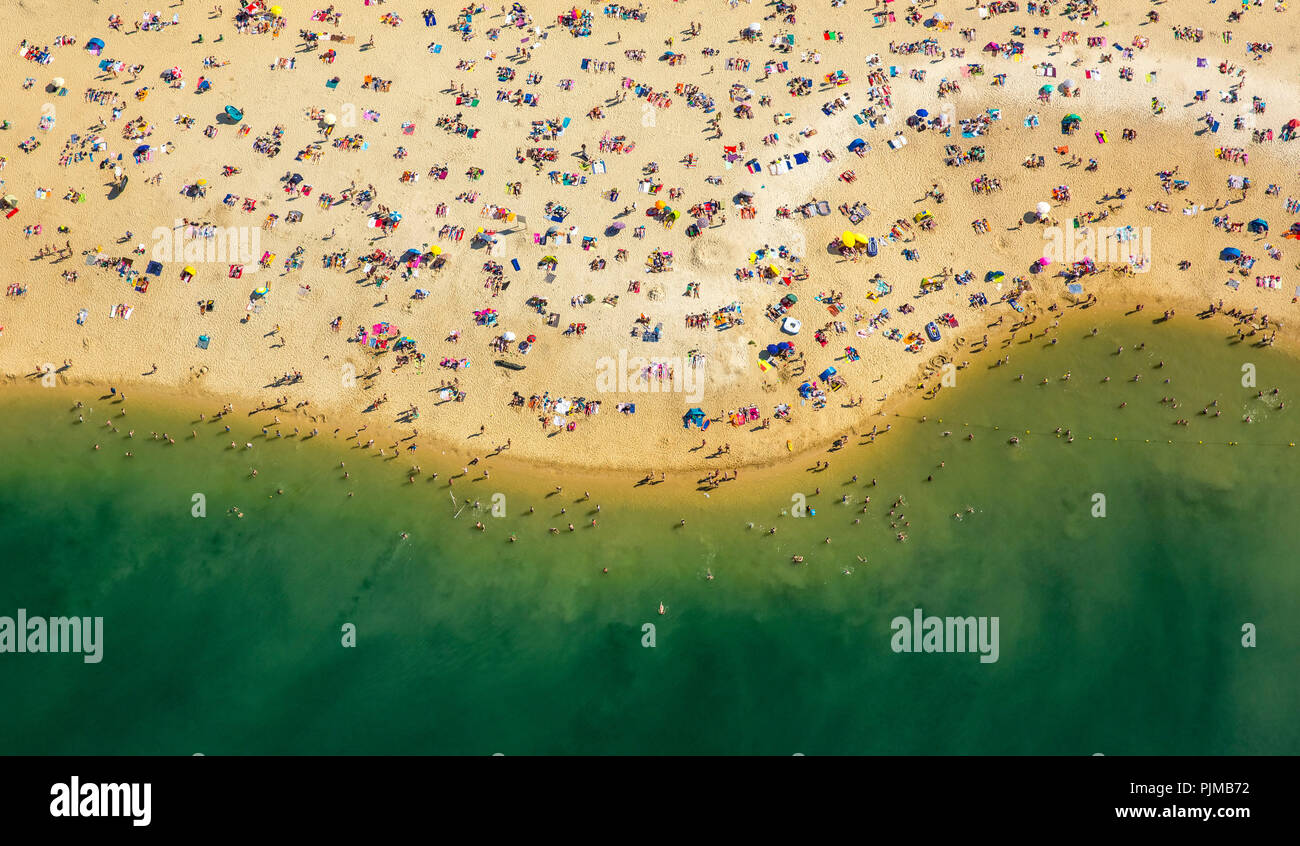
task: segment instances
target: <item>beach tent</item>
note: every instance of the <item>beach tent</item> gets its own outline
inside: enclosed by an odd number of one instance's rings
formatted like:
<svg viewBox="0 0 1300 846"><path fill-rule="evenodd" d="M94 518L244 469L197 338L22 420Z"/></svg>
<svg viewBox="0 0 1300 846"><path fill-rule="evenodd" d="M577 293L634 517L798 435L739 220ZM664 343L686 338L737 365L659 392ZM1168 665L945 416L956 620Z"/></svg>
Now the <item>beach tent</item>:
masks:
<svg viewBox="0 0 1300 846"><path fill-rule="evenodd" d="M692 424L699 427L704 428L707 422L705 413L699 407L689 409L684 416L684 428L689 428Z"/></svg>
<svg viewBox="0 0 1300 846"><path fill-rule="evenodd" d="M1256 218L1248 223L1247 230L1253 233L1267 233L1269 229L1268 222L1261 218Z"/></svg>
<svg viewBox="0 0 1300 846"><path fill-rule="evenodd" d="M95 55L99 55L105 46L105 42L101 38L93 37L86 43L86 50Z"/></svg>
<svg viewBox="0 0 1300 846"><path fill-rule="evenodd" d="M231 105L227 105L224 109L227 116L236 121L240 121L243 119L244 115L243 111Z"/></svg>
<svg viewBox="0 0 1300 846"><path fill-rule="evenodd" d="M159 261L150 261L146 267L146 273L155 276L160 276L163 266Z"/></svg>
<svg viewBox="0 0 1300 846"><path fill-rule="evenodd" d="M867 143L861 138L857 138L848 144L847 148L849 151L856 152L865 148Z"/></svg>
<svg viewBox="0 0 1300 846"><path fill-rule="evenodd" d="M1219 259L1225 261L1234 261L1241 258L1242 254L1241 250L1236 248L1229 247L1222 250L1219 255Z"/></svg>

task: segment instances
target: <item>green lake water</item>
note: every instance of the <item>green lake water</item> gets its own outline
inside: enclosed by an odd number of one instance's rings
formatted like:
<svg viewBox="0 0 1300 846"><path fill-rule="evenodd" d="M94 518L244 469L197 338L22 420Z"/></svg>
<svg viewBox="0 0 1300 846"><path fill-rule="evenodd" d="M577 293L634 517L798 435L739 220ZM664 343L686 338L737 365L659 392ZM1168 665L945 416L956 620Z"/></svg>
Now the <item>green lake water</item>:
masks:
<svg viewBox="0 0 1300 846"><path fill-rule="evenodd" d="M415 484L406 484L407 455L391 462L330 438L263 440L259 422L195 423L179 411L135 407L113 435L102 425L118 408L83 387L0 393L0 614L104 617L103 661L85 664L78 655L0 653L0 754L1300 754L1300 536L1296 478L1300 367L1281 351L1228 345L1223 326L1159 327L1127 317L1093 337L1071 329L1055 347L1015 344L1009 367L988 369L995 353L969 356L974 363L933 401L915 405L929 419L883 418L894 430L874 443L812 458L782 471L745 472L706 499L683 479L640 490L620 479L552 496L554 473L496 471L490 481L457 480L455 497L481 500L482 510L453 503L445 480L460 468L421 447ZM973 653L894 653L890 621L919 607L930 615L999 617L999 660L985 664ZM902 494L906 543L896 541L889 504ZM796 492L806 494L817 516L797 518L786 513ZM1254 364L1258 389L1242 387L1242 364ZM489 512L493 492L505 494L506 517ZM341 626L356 625L356 647L343 647ZM206 517L192 516L193 494L206 497ZM1244 648L1242 626L1253 625L1258 645ZM802 464L830 458L832 470L812 472ZM155 429L173 434L175 447L148 436ZM602 503L598 528L588 528L593 503ZM654 648L643 646L643 625L653 624ZM1199 415L1215 398L1221 418Z"/></svg>

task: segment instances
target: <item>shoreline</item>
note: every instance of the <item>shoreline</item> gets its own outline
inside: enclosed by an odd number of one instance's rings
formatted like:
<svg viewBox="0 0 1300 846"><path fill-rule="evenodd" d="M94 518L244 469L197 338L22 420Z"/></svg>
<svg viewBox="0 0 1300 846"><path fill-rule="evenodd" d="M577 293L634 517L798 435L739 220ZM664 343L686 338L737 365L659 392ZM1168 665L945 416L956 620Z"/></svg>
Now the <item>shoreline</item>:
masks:
<svg viewBox="0 0 1300 846"><path fill-rule="evenodd" d="M376 447L389 447L389 437L400 445L409 433L399 426L382 423L372 427L362 414L354 413L329 420L330 427L313 438L309 430L314 425L305 410L271 409L250 414L239 406L250 398L202 390L183 391L139 381L112 382L120 394L128 394L130 400L167 413L189 415L193 424L200 422L193 415L206 414L205 426L218 421L213 415L226 403L235 403L235 412L226 418L254 426L282 430L300 427L300 441L317 440L342 446L353 438L334 436L333 427L343 431L367 423L366 433L376 436ZM747 484L761 484L779 478L821 456L840 451L834 448L836 437L850 438L842 449L865 445L853 439L864 436L865 424L922 420L935 401L946 398L943 390L932 396L917 385L938 382L934 374L917 383L911 383L893 393L878 411L860 416L859 425L842 430L834 437L785 455L763 461L733 461L717 460L655 468L655 472L669 473L667 490L689 487L691 493L701 489L696 482L682 481L683 476L713 470L746 471ZM554 474L566 484L626 484L632 472L638 480L645 471L641 468L550 461L533 455L483 454L423 432L417 439L422 450L410 456L411 463L428 462L430 457L455 465L476 458L493 458L492 468L507 478L534 476L540 472ZM1100 327L1103 334L1112 327L1135 328L1135 324L1124 321L1137 315L1130 309L1097 305L1064 309L1058 334L1088 323ZM972 354L971 369L985 363L986 372L976 378L986 378L998 366L987 363L984 353L1011 350L1028 340L1019 340L1009 347L1000 346L1016 325L1008 324L990 331L988 348ZM21 380L13 374L4 375L11 397L21 403L24 397L36 397L50 390L31 380ZM59 388L70 393L80 389L108 390L109 380L59 376ZM1209 323L1223 314L1187 325L1194 315L1184 315L1177 324L1149 323L1153 329L1210 333ZM1278 343L1275 348L1293 359L1300 359L1300 343ZM1154 304L1188 309L1191 305L1171 297ZM1026 308L1026 316L1054 314L1042 307ZM267 414L281 416L281 424L266 423ZM922 372L929 365L918 361L917 372ZM69 401L88 400L70 395ZM1223 344L1231 344L1225 334Z"/></svg>

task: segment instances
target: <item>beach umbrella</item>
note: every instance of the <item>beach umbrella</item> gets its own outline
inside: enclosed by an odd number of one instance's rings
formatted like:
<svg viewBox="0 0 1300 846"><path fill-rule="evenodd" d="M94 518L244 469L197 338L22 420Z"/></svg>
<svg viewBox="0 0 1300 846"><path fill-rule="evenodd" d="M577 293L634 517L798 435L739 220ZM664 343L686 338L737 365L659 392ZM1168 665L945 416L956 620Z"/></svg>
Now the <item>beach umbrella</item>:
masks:
<svg viewBox="0 0 1300 846"><path fill-rule="evenodd" d="M626 224L621 221L617 221L611 224L611 228L615 230L621 230L625 228Z"/></svg>
<svg viewBox="0 0 1300 846"><path fill-rule="evenodd" d="M1267 232L1269 228L1268 222L1261 218L1257 218L1251 221L1250 221L1247 228L1251 232L1259 233L1260 232Z"/></svg>
<svg viewBox="0 0 1300 846"><path fill-rule="evenodd" d="M1292 129L1300 128L1300 119L1295 119L1293 118L1287 122L1286 127Z"/></svg>
<svg viewBox="0 0 1300 846"><path fill-rule="evenodd" d="M101 38L93 37L87 42L86 49L91 51L102 50L106 44Z"/></svg>
<svg viewBox="0 0 1300 846"><path fill-rule="evenodd" d="M1220 260L1230 261L1241 258L1242 254L1241 250L1236 248L1229 247L1222 250L1219 255Z"/></svg>
<svg viewBox="0 0 1300 846"><path fill-rule="evenodd" d="M1063 120L1065 122L1082 122L1082 118L1077 114L1072 113L1066 116Z"/></svg>
<svg viewBox="0 0 1300 846"><path fill-rule="evenodd" d="M1040 218L1048 215L1051 210L1050 204L1046 202L1039 202L1036 207L1037 214Z"/></svg>
<svg viewBox="0 0 1300 846"><path fill-rule="evenodd" d="M996 51L1001 49L1001 45L996 42L990 42L985 45L985 50Z"/></svg>
<svg viewBox="0 0 1300 846"><path fill-rule="evenodd" d="M269 8L270 13L274 16L278 16L282 15L283 9L278 5L274 5Z"/></svg>
<svg viewBox="0 0 1300 846"><path fill-rule="evenodd" d="M748 26L748 30L755 32L761 31L762 27L761 23L757 22L753 22Z"/></svg>
<svg viewBox="0 0 1300 846"><path fill-rule="evenodd" d="M927 118L929 114L928 110L922 108L922 109L917 109L915 113L918 117Z"/></svg>
<svg viewBox="0 0 1300 846"><path fill-rule="evenodd" d="M1050 258L1046 256L1042 256L1038 261L1039 265L1043 267L1049 266L1053 262Z"/></svg>
<svg viewBox="0 0 1300 846"><path fill-rule="evenodd" d="M766 351L771 355L776 355L780 353L780 349L777 344L770 344L766 346Z"/></svg>
<svg viewBox="0 0 1300 846"><path fill-rule="evenodd" d="M1075 81L1068 79L1059 84L1062 89L1075 87Z"/></svg>
<svg viewBox="0 0 1300 846"><path fill-rule="evenodd" d="M242 120L244 115L241 110L231 105L227 105L224 109L227 116L236 121Z"/></svg>
<svg viewBox="0 0 1300 846"><path fill-rule="evenodd" d="M663 210L666 206L665 201L661 200L657 200L654 204L654 208L658 210Z"/></svg>
<svg viewBox="0 0 1300 846"><path fill-rule="evenodd" d="M1045 84L1040 89L1040 93L1050 93L1055 90L1053 84Z"/></svg>
<svg viewBox="0 0 1300 846"><path fill-rule="evenodd" d="M61 88L65 86L65 80L61 77L54 77L50 83L56 88Z"/></svg>
<svg viewBox="0 0 1300 846"><path fill-rule="evenodd" d="M184 273L191 275L196 275L196 269L192 266L186 266L184 269Z"/></svg>
<svg viewBox="0 0 1300 846"><path fill-rule="evenodd" d="M1005 273L999 270L997 271L991 271L986 274L985 281L987 282L1000 280L1005 277Z"/></svg>
<svg viewBox="0 0 1300 846"><path fill-rule="evenodd" d="M1072 294L1083 294L1083 286L1078 283L1072 283L1067 286L1067 291Z"/></svg>
<svg viewBox="0 0 1300 846"><path fill-rule="evenodd" d="M533 343L536 341L536 337L533 333L527 336L526 341L529 343Z"/></svg>
<svg viewBox="0 0 1300 846"><path fill-rule="evenodd" d="M516 337L515 333L507 331L508 332L503 333L503 339L509 342L515 341Z"/></svg>
<svg viewBox="0 0 1300 846"><path fill-rule="evenodd" d="M850 151L854 151L865 148L865 142L862 138L857 138L848 144L848 148Z"/></svg>
<svg viewBox="0 0 1300 846"><path fill-rule="evenodd" d="M323 121L327 126L331 126L335 125L337 121L337 117L332 113L327 113L324 118Z"/></svg>
<svg viewBox="0 0 1300 846"><path fill-rule="evenodd" d="M196 181L196 185L201 187L207 185L207 180L205 179L199 179Z"/></svg>

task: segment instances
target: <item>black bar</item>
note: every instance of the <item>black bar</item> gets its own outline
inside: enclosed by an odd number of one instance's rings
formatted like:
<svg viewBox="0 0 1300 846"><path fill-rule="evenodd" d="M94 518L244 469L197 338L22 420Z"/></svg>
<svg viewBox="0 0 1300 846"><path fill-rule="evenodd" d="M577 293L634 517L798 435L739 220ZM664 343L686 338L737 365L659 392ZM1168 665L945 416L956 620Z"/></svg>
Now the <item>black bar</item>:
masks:
<svg viewBox="0 0 1300 846"><path fill-rule="evenodd" d="M481 758L260 758L238 757L116 758L7 758L0 774L0 813L8 831L14 824L33 832L212 834L256 831L336 835L394 830L509 832L596 832L607 820L617 832L683 832L701 814L725 819L730 833L773 831L775 826L832 831L851 823L863 835L888 823L918 824L927 832L1058 833L1097 829L1184 832L1197 827L1223 835L1257 823L1276 828L1293 820L1286 807L1295 782L1293 758L839 758L515 758L486 755ZM131 805L115 817L53 816L52 809L76 777L83 803L105 795L98 784L124 784L149 785L148 825L134 825Z"/></svg>

